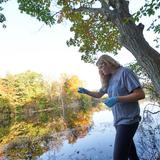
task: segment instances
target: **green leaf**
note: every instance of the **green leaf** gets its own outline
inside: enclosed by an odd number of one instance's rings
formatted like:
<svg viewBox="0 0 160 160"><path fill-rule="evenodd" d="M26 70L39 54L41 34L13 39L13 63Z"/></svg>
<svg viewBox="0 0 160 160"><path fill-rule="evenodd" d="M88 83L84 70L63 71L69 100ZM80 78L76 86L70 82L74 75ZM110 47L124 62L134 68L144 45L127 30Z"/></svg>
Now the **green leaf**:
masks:
<svg viewBox="0 0 160 160"><path fill-rule="evenodd" d="M6 21L6 19L4 15L0 13L0 23L4 23L2 22Z"/></svg>

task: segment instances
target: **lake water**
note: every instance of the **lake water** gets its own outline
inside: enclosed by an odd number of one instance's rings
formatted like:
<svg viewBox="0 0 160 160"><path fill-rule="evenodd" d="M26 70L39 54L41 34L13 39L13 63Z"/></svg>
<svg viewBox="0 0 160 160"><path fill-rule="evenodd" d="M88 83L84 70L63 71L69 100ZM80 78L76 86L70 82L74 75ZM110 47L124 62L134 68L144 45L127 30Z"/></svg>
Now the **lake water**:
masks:
<svg viewBox="0 0 160 160"><path fill-rule="evenodd" d="M112 158L112 153L114 140L115 130L112 124L113 118L112 119L112 114L110 111L104 110L106 111L102 111L94 113L93 118L93 125L86 136L82 138L79 138L74 144L70 144L69 145L68 140L64 140L62 147L57 151L52 149L48 151L42 155L37 159L42 160L63 160L106 160L111 160Z"/></svg>
<svg viewBox="0 0 160 160"><path fill-rule="evenodd" d="M112 160L113 146L114 145L115 129L113 125L113 121L112 112L108 110L102 110L104 111L94 112L92 118L92 123L90 126L86 126L70 130L65 130L64 132L54 133L48 136L33 142L32 138L28 140L19 139L17 144L17 142L10 145L10 148L14 148L10 155L8 154L9 148L6 147L6 151L3 157L0 153L0 160L45 160ZM159 111L160 109L158 105L145 103L141 107L141 114L143 118L134 138L137 148L138 153L140 157L140 160L158 160L158 157L160 157L160 115ZM142 112L147 105L148 112ZM151 114L150 112L158 112L157 114ZM16 134L21 136L21 132L17 133ZM18 157L24 157L22 158L16 158ZM23 133L23 128L21 130Z"/></svg>
<svg viewBox="0 0 160 160"><path fill-rule="evenodd" d="M82 138L78 138L76 142L77 143L70 144L69 145L68 140L64 140L62 146L57 150L52 148L43 154L39 157L36 158L39 160L112 160L113 146L114 145L115 129L113 125L113 121L112 112L108 110L104 110L104 111L97 112L93 114L93 124L91 128L89 130L88 134ZM143 112L144 108L145 108L152 112L156 112L159 111L159 106L151 103L146 102L142 104L141 105L141 115L144 116L141 123L140 127L138 129L134 138L135 144L136 142L137 151L139 155L141 160L158 160L158 157L160 157L160 123L159 116L160 118L160 113L157 114L153 116L150 114L145 115ZM150 118L149 118L145 116L150 116Z"/></svg>

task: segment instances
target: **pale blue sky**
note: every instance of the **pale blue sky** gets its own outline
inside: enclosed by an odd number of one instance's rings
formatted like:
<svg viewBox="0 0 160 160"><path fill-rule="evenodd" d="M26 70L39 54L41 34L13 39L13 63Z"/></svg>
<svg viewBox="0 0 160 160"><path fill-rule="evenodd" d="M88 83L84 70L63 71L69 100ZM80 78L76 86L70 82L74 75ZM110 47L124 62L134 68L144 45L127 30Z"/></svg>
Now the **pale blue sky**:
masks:
<svg viewBox="0 0 160 160"><path fill-rule="evenodd" d="M6 15L7 21L6 23L7 27L6 29L0 28L0 38L1 50L0 73L0 77L4 76L8 73L12 73L12 74L25 72L26 70L30 70L35 71L44 75L45 77L53 79L57 79L61 73L66 73L70 75L78 75L82 80L86 81L86 87L95 89L100 87L98 72L97 68L91 64L86 64L82 61L78 52L78 48L71 47L67 47L66 42L71 36L71 34L69 31L69 24L65 23L56 25L50 28L50 27L43 25L43 23L36 20L36 19L24 14L20 14L20 13L14 0L12 0L5 4L5 9L3 13ZM120 55L114 57L122 64L126 64L127 62L131 62L134 58L131 53L124 49L123 48ZM154 35L150 33L146 33L146 37L151 43Z"/></svg>

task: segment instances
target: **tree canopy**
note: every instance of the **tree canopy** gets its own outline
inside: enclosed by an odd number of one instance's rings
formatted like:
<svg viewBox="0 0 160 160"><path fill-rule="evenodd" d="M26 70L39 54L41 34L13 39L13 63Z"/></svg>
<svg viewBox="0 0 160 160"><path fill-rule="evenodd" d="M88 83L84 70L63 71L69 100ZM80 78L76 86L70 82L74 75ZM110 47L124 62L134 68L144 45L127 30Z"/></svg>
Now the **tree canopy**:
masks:
<svg viewBox="0 0 160 160"><path fill-rule="evenodd" d="M67 42L67 46L78 46L81 53L86 53L82 55L82 59L86 62L95 62L97 52L111 52L115 54L117 53L117 50L121 49L122 45L118 42L119 32L113 20L116 13L113 9L117 9L116 6L119 3L123 3L124 0L118 0L120 1L112 0L68 0L58 0L54 1L48 0L42 1L44 0L17 0L19 7L20 12L23 13L23 12L37 18L40 21L44 22L45 24L50 26L56 23L60 23L67 19L73 23L70 29L71 32L74 32L74 37L70 38ZM160 2L157 0L145 0L144 6L141 7L140 10L133 14L132 20L138 22L142 16L151 16L156 14L157 18L156 16L148 30L152 30L156 33L160 33L160 25L158 19L160 15L155 13L158 13L160 6ZM3 23L6 21L5 15L2 14L4 13L0 13L0 22ZM0 4L6 2L9 0L0 0ZM124 23L127 23L129 20L127 16L125 20L124 18ZM3 8L4 7L0 6L0 11L2 12Z"/></svg>
<svg viewBox="0 0 160 160"><path fill-rule="evenodd" d="M123 0L58 0L54 1L48 0L17 0L19 6L19 10L23 13L23 12L37 18L39 21L43 21L47 25L51 26L57 23L61 23L65 20L71 21L70 31L74 33L74 36L70 38L67 42L67 46L78 46L79 50L82 54L81 59L87 62L93 63L96 60L98 52L104 53L108 52L116 54L119 49L123 46L129 50L133 55L136 59L138 63L143 67L151 79L157 91L160 92L160 72L159 68L160 60L160 54L149 45L144 38L143 33L144 25L140 23L137 24L142 16L149 16L156 15L156 16L148 30L152 30L156 33L160 32L159 16L160 2L157 0L145 0L144 6L141 7L140 10L133 14L130 13L129 8L129 1ZM1 12L0 17L0 22L3 23L6 21L5 17ZM8 0L1 0L0 4L7 1ZM1 6L1 11L3 9Z"/></svg>

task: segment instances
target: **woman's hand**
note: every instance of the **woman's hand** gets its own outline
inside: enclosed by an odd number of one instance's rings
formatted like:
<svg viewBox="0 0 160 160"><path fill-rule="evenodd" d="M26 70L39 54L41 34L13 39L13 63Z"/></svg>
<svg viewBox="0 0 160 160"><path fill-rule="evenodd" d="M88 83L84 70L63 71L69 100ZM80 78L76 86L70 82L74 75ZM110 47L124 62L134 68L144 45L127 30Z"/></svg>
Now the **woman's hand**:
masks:
<svg viewBox="0 0 160 160"><path fill-rule="evenodd" d="M99 73L100 77L104 78L105 76L102 70L100 69L99 68Z"/></svg>
<svg viewBox="0 0 160 160"><path fill-rule="evenodd" d="M114 106L118 101L118 98L116 97L112 97L107 99L104 101L104 104L108 106L110 108Z"/></svg>
<svg viewBox="0 0 160 160"><path fill-rule="evenodd" d="M89 92L87 89L80 87L79 86L78 91L79 93L86 94Z"/></svg>

